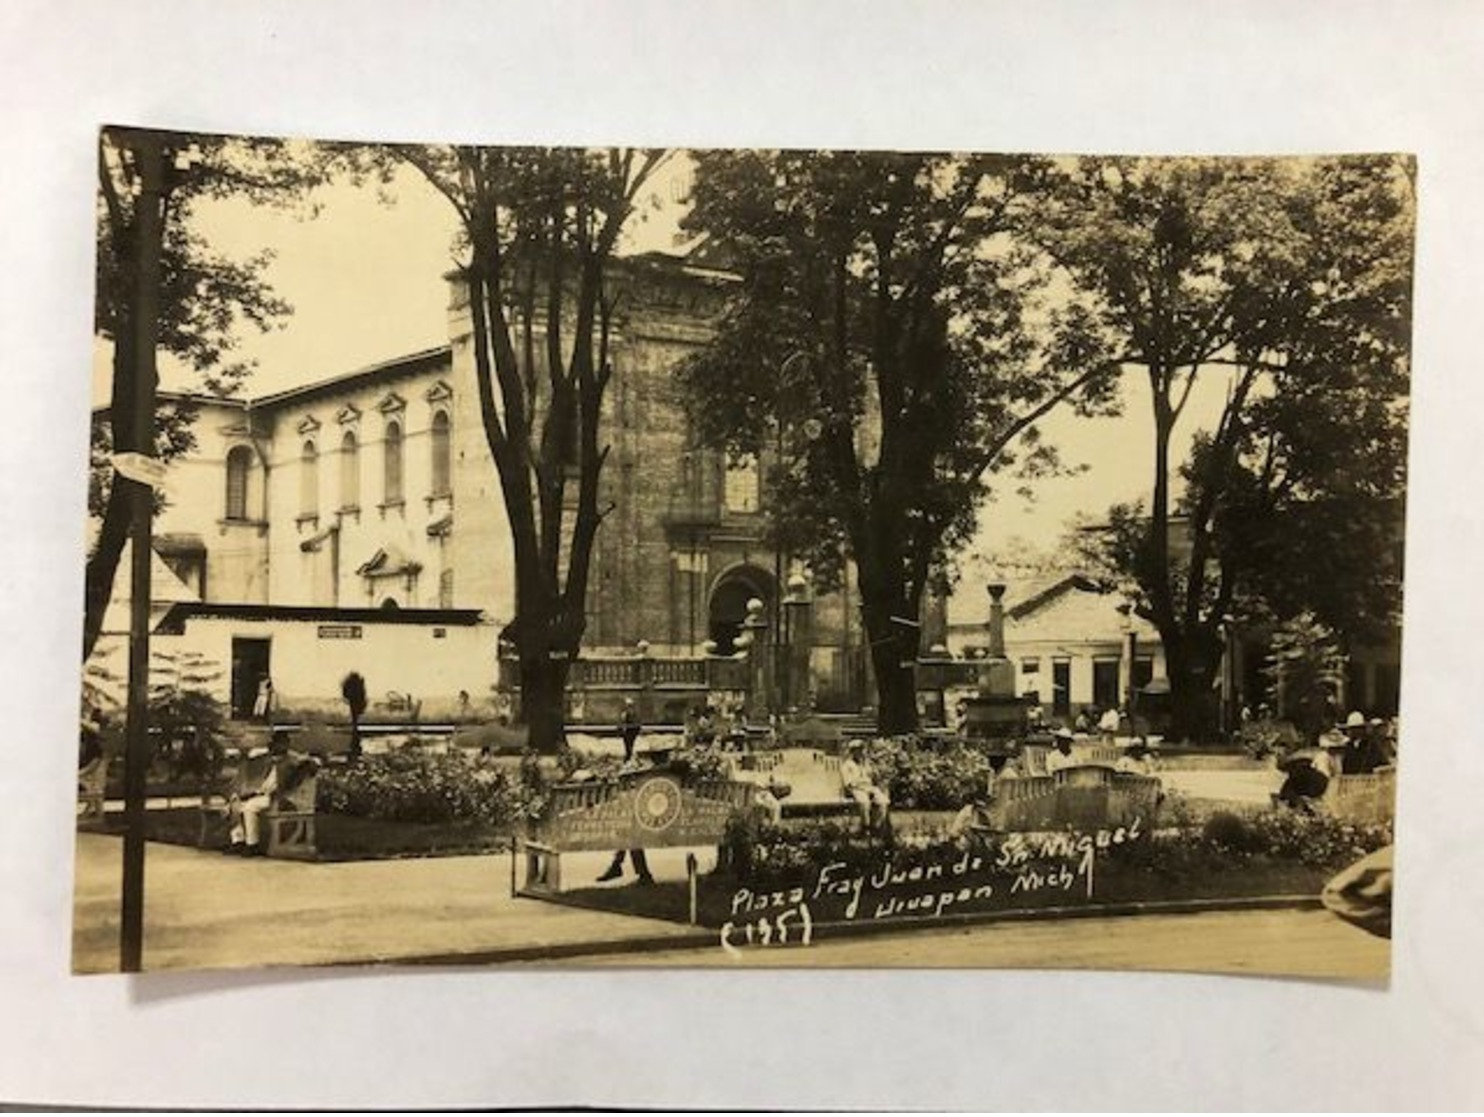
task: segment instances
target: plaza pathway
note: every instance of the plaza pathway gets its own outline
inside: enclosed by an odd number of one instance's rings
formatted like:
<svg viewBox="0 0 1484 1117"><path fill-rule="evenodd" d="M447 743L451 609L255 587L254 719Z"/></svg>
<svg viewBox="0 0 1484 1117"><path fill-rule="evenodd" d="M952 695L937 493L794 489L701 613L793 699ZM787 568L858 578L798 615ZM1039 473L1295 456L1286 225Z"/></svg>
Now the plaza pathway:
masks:
<svg viewBox="0 0 1484 1117"><path fill-rule="evenodd" d="M692 929L673 923L581 909L510 896L510 854L318 864L238 858L153 842L147 844L145 970L368 962L447 955L545 949L559 953L583 944L649 941L687 935ZM117 970L121 839L106 834L78 834L72 966L80 974ZM684 879L684 850L652 850L651 869L661 878ZM592 879L604 868L607 853L565 857L563 867L572 880Z"/></svg>

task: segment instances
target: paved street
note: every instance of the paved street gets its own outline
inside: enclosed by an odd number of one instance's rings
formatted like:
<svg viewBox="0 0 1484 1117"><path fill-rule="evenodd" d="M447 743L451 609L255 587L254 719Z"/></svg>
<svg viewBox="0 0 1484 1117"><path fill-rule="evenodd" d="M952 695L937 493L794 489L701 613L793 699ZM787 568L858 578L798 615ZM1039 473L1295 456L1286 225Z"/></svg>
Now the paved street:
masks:
<svg viewBox="0 0 1484 1117"><path fill-rule="evenodd" d="M590 960L590 964L617 966L823 966L827 967L1058 968L1145 969L1240 973L1292 973L1322 978L1383 979L1389 969L1389 945L1318 909L1079 919L1056 922L987 924L947 930L816 941L808 946L742 948L736 955L721 949L666 951Z"/></svg>

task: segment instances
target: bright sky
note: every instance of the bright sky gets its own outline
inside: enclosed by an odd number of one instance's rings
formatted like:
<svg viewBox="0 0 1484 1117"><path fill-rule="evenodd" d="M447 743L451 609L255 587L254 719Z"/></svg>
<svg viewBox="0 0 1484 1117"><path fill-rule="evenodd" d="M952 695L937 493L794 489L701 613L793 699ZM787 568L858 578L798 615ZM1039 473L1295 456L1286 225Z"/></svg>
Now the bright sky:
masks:
<svg viewBox="0 0 1484 1117"><path fill-rule="evenodd" d="M199 207L199 229L222 254L239 259L268 248L276 254L265 278L294 308L282 327L268 334L244 333L238 352L259 362L246 391L254 396L318 380L447 342L447 287L441 276L453 265L454 220L448 204L410 170L397 176L384 203L375 188L334 187L318 193L319 213L311 218L233 200ZM1013 482L984 510L974 550L994 552L1017 538L1037 548L1053 547L1076 515L1100 516L1110 504L1147 494L1152 466L1152 425L1147 385L1130 375L1123 386L1124 415L1092 420L1056 412L1041 425L1047 439L1061 448L1065 462L1089 467L1084 474L1038 482L1031 503L1015 494ZM652 201L626 236L630 251L675 249L688 165L675 159L656 177ZM1225 380L1214 375L1197 388L1172 447L1179 461L1199 426L1214 424L1225 390ZM106 398L108 376L107 351L101 348L95 357L94 398ZM162 366L162 381L166 388L191 387L192 375L177 366Z"/></svg>

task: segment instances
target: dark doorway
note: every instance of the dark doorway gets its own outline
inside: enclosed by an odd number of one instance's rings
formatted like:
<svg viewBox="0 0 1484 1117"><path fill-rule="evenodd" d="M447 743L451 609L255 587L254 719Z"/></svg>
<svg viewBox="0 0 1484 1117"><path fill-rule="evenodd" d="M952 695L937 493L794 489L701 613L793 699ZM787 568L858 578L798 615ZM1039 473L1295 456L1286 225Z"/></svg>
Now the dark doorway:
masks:
<svg viewBox="0 0 1484 1117"><path fill-rule="evenodd" d="M1070 695L1071 663L1067 660L1059 660L1052 663L1053 691L1052 711L1054 716L1065 717L1070 716L1071 704Z"/></svg>
<svg viewBox="0 0 1484 1117"><path fill-rule="evenodd" d="M1153 681L1154 662L1153 658L1139 658L1134 661L1132 672L1132 686L1135 692L1141 691Z"/></svg>
<svg viewBox="0 0 1484 1117"><path fill-rule="evenodd" d="M270 677L270 643L269 639L249 638L232 638L231 698L231 715L234 719L245 720L252 718L262 683Z"/></svg>
<svg viewBox="0 0 1484 1117"><path fill-rule="evenodd" d="M762 618L771 623L768 588L771 584L771 577L757 568L743 567L724 574L712 591L708 614L708 636L716 645L716 655L732 655L736 650L736 640L741 632L748 602L755 598L764 603Z"/></svg>
<svg viewBox="0 0 1484 1117"><path fill-rule="evenodd" d="M1120 663L1116 660L1096 660L1093 664L1093 702L1100 710L1118 706L1120 702L1119 689L1119 679Z"/></svg>

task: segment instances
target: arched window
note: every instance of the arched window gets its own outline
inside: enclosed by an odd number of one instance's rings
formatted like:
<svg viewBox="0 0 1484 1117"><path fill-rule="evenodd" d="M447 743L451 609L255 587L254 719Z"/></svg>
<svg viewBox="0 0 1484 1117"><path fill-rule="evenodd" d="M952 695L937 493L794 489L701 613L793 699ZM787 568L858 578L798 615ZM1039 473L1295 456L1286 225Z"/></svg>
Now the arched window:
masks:
<svg viewBox="0 0 1484 1117"><path fill-rule="evenodd" d="M450 468L451 464L450 429L450 420L447 412L439 411L433 415L431 430L431 455L432 496L447 496L450 491Z"/></svg>
<svg viewBox="0 0 1484 1117"><path fill-rule="evenodd" d="M306 440L303 444L301 452L300 487L301 516L311 516L318 514L318 461L317 448L313 440Z"/></svg>
<svg viewBox="0 0 1484 1117"><path fill-rule="evenodd" d="M359 462L357 437L354 431L346 430L341 441L340 474L340 505L342 509L353 509L359 507Z"/></svg>
<svg viewBox="0 0 1484 1117"><path fill-rule="evenodd" d="M403 502L403 437L400 424L394 420L386 425L384 448L384 504L394 504Z"/></svg>
<svg viewBox="0 0 1484 1117"><path fill-rule="evenodd" d="M225 518L229 520L247 520L248 482L252 461L252 450L246 446L236 446L229 451L226 460L226 507Z"/></svg>

